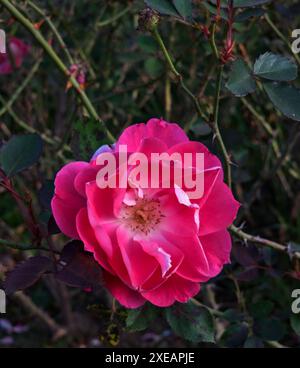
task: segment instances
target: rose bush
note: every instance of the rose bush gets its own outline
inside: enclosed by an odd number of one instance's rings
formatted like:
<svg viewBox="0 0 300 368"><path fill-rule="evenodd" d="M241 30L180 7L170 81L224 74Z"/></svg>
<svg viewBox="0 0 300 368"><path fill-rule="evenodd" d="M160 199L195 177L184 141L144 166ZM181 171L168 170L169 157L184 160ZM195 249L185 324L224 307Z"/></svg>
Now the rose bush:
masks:
<svg viewBox="0 0 300 368"><path fill-rule="evenodd" d="M100 189L96 181L96 176L99 169L95 157L108 150L107 146L99 150L90 162L73 162L66 165L58 172L55 182L55 194L52 200L52 210L58 225L63 233L70 237L82 240L87 251L92 252L97 262L102 266L106 285L114 297L125 307L137 308L147 301L161 307L171 306L175 301L185 302L199 292L200 284L219 274L224 264L230 262L231 239L226 229L233 221L240 206L223 180L223 172L220 160L201 143L190 141L184 132L177 124L173 124L157 119L150 119L147 124L137 124L126 129L120 137L113 149L117 153L119 145L126 145L129 153L142 152L148 155L153 152L158 153L204 153L204 195L198 200L190 200L183 189L177 187L144 190L113 188Z"/></svg>
<svg viewBox="0 0 300 368"><path fill-rule="evenodd" d="M9 40L7 49L8 49L6 53L4 54L0 54L0 74L7 74L11 73L14 69L15 68L19 68L22 64L25 56L28 54L29 50L29 46L27 45L21 40L15 37L11 37Z"/></svg>

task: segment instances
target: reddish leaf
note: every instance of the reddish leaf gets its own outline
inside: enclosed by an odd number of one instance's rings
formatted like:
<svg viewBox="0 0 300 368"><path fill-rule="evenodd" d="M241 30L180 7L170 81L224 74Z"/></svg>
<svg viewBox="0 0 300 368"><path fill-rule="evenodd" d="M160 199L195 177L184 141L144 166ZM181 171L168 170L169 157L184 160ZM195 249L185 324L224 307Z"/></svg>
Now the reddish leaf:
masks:
<svg viewBox="0 0 300 368"><path fill-rule="evenodd" d="M17 265L15 269L8 274L4 283L4 287L6 294L11 294L18 290L22 290L27 288L35 283L41 277L43 273L53 270L53 261L47 257L41 256L32 257Z"/></svg>
<svg viewBox="0 0 300 368"><path fill-rule="evenodd" d="M101 286L102 282L102 273L101 268L98 263L94 260L93 256L83 251L83 244L79 241L74 240L68 243L65 247L62 253L61 257L60 262L63 267L61 270L56 273L56 278L60 281L65 283L70 286L77 287L84 289L90 289L94 290Z"/></svg>

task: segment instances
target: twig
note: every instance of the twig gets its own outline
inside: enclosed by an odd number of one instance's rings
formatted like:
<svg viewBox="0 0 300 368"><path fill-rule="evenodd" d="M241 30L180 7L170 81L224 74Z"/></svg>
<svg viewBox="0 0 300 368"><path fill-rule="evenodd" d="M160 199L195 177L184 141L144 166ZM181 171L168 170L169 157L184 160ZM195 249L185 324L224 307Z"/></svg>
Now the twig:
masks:
<svg viewBox="0 0 300 368"><path fill-rule="evenodd" d="M36 4L29 0L27 2L27 3L30 7L36 11L40 16L42 16L46 23L47 23L54 34L56 36L57 40L61 47L63 49L70 64L74 64L74 61L64 41L53 22L51 21L50 17L45 14L43 10L36 5Z"/></svg>
<svg viewBox="0 0 300 368"><path fill-rule="evenodd" d="M67 334L67 330L56 323L46 312L41 309L35 304L33 302L30 298L21 291L17 291L13 296L14 300L15 299L23 305L23 307L46 324L53 334L53 340L57 340L63 337Z"/></svg>
<svg viewBox="0 0 300 368"><path fill-rule="evenodd" d="M251 234L246 233L242 230L233 225L232 224L229 228L229 229L234 235L243 240L246 242L248 241L262 246L266 246L275 250L286 253L288 255L290 255L288 247L279 243L263 238L259 236L249 235ZM293 253L293 256L299 259L300 259L300 252L297 252Z"/></svg>
<svg viewBox="0 0 300 368"><path fill-rule="evenodd" d="M41 62L42 58L39 58L33 66L27 76L21 84L14 93L8 102L4 105L0 111L0 117L5 114L8 110L14 103L18 98L22 92L27 86L30 82L33 77L37 71Z"/></svg>
<svg viewBox="0 0 300 368"><path fill-rule="evenodd" d="M205 308L213 315L217 317L223 317L224 313L215 309L209 307L203 304L196 299L195 298L191 298L191 302L195 305L201 308Z"/></svg>
<svg viewBox="0 0 300 368"><path fill-rule="evenodd" d="M114 22L125 15L126 14L127 14L131 7L132 6L128 6L121 11L110 18L105 20L101 21L98 22L97 25L98 28L106 26Z"/></svg>
<svg viewBox="0 0 300 368"><path fill-rule="evenodd" d="M191 98L200 117L204 119L206 121L208 120L206 116L202 110L199 102L197 98L186 85L183 79L183 77L180 73L176 68L168 51L159 33L157 26L155 26L151 32L153 36L157 42L166 60L168 66L172 73L174 74L185 93Z"/></svg>

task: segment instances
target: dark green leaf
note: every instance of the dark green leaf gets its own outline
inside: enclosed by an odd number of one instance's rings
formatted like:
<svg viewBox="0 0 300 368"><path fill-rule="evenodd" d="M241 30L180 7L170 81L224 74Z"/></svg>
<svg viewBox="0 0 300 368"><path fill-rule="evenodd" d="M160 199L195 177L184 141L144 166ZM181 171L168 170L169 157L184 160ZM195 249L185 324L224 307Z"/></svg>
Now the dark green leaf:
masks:
<svg viewBox="0 0 300 368"><path fill-rule="evenodd" d="M300 90L292 86L286 84L278 83L264 82L264 88L270 99L275 106L279 110L287 117L300 122Z"/></svg>
<svg viewBox="0 0 300 368"><path fill-rule="evenodd" d="M181 337L187 340L195 342L214 342L214 323L213 318L209 311L205 308L200 308L196 306L190 302L186 304L177 304L167 309L166 310L166 317L169 324L174 332Z"/></svg>
<svg viewBox="0 0 300 368"><path fill-rule="evenodd" d="M234 7L236 8L253 7L269 3L272 0L234 0ZM221 2L221 6L225 8L229 7L228 6L228 0L222 0ZM209 1L215 4L216 4L216 0L211 0Z"/></svg>
<svg viewBox="0 0 300 368"><path fill-rule="evenodd" d="M5 172L7 176L11 177L17 173L23 170L28 168L37 162L41 155L42 154L43 144L41 137L37 134L29 134L27 135L20 135L12 137L1 149L0 154L0 164L2 168Z"/></svg>
<svg viewBox="0 0 300 368"><path fill-rule="evenodd" d="M234 324L230 326L230 327L226 329L221 338L221 340L226 347L233 348L242 347L245 342L247 338L249 330L247 325L245 323L241 323L239 324Z"/></svg>
<svg viewBox="0 0 300 368"><path fill-rule="evenodd" d="M179 14L174 6L171 2L172 1L164 0L145 0L146 5L150 7L152 9L157 11L162 14L167 15L179 17Z"/></svg>
<svg viewBox="0 0 300 368"><path fill-rule="evenodd" d="M192 16L192 1L190 0L173 0L173 3L176 9L180 15L184 18L191 18Z"/></svg>
<svg viewBox="0 0 300 368"><path fill-rule="evenodd" d="M260 17L264 15L265 14L265 10L260 8L251 8L243 11L235 17L235 23L240 23L248 20L255 17Z"/></svg>
<svg viewBox="0 0 300 368"><path fill-rule="evenodd" d="M149 327L150 325L158 315L158 309L153 306L149 304L147 304L142 307L135 309L128 310L128 313L126 321L126 326L131 332L138 331L142 331Z"/></svg>
<svg viewBox="0 0 300 368"><path fill-rule="evenodd" d="M298 68L294 61L288 58L268 52L259 57L255 63L254 68L254 74L259 77L272 80L279 81L290 81L296 79L298 72Z"/></svg>
<svg viewBox="0 0 300 368"><path fill-rule="evenodd" d="M229 79L225 87L232 92L235 96L240 97L245 96L250 93L254 92L257 87L248 67L244 61L238 58L233 64L231 71L229 75Z"/></svg>
<svg viewBox="0 0 300 368"><path fill-rule="evenodd" d="M296 334L299 336L300 336L300 316L299 314L295 314L291 316L290 320L291 326Z"/></svg>
<svg viewBox="0 0 300 368"><path fill-rule="evenodd" d="M252 7L265 4L271 2L271 0L235 0L234 3L234 7Z"/></svg>
<svg viewBox="0 0 300 368"><path fill-rule="evenodd" d="M272 312L274 305L271 301L267 300L262 300L252 304L249 306L250 312L252 317L259 319L267 318Z"/></svg>

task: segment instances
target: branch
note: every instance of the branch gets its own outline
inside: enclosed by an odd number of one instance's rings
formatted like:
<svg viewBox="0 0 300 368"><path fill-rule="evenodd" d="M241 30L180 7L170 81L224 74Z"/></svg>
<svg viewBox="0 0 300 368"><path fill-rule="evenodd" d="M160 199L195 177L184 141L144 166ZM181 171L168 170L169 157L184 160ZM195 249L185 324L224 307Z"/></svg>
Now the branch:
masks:
<svg viewBox="0 0 300 368"><path fill-rule="evenodd" d="M246 233L239 228L233 225L232 224L229 228L229 229L234 235L243 240L246 242L248 241L262 246L266 246L268 247L287 254L287 255L291 255L290 254L288 247L279 243L266 239L262 238L259 236L249 235L251 234ZM300 252L296 252L292 255L298 259L300 259Z"/></svg>
<svg viewBox="0 0 300 368"><path fill-rule="evenodd" d="M191 98L194 104L198 114L203 120L207 121L207 117L206 116L202 110L199 102L197 98L192 92L186 85L181 74L176 68L168 51L160 34L159 33L157 26L154 26L151 32L153 36L157 42L166 60L168 66L171 71L175 76L180 84L185 93Z"/></svg>

